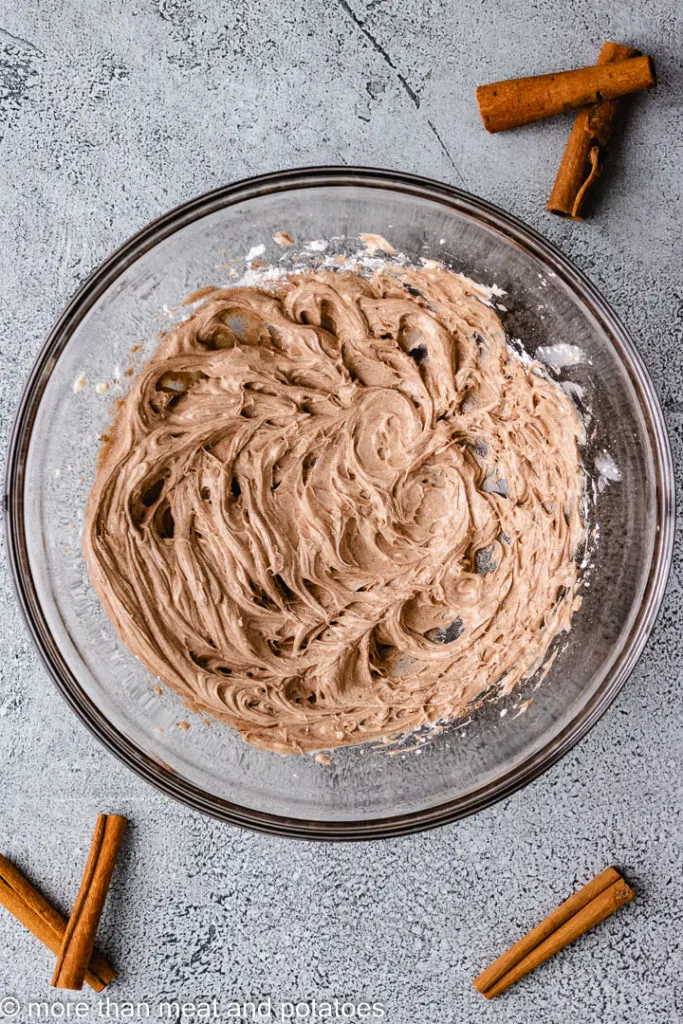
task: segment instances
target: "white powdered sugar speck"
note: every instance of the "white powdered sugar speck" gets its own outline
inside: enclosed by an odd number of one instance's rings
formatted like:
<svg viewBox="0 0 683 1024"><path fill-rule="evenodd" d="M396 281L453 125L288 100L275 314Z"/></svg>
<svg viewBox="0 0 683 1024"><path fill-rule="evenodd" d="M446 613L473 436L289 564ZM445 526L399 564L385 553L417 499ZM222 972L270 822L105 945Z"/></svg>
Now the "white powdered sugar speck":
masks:
<svg viewBox="0 0 683 1024"><path fill-rule="evenodd" d="M584 363L589 362L583 350L578 346L562 342L548 346L540 346L536 351L536 359L556 369L559 369Z"/></svg>
<svg viewBox="0 0 683 1024"><path fill-rule="evenodd" d="M247 263L261 256L265 253L265 244L259 244L252 247L245 256L245 260Z"/></svg>
<svg viewBox="0 0 683 1024"><path fill-rule="evenodd" d="M620 482L622 478L621 470L612 456L604 450L595 457L594 462L595 470L599 474L598 485L598 489L602 492L609 482Z"/></svg>

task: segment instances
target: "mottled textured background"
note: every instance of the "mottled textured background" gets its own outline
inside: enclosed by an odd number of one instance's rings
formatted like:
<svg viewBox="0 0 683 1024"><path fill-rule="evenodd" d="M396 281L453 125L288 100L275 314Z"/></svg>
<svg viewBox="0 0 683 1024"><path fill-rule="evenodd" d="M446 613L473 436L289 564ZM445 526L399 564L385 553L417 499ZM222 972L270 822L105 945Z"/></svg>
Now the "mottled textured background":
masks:
<svg viewBox="0 0 683 1024"><path fill-rule="evenodd" d="M678 464L683 456L683 362L681 41L683 16L678 0L492 2L368 0L235 0L82 0L71 4L0 0L0 335L2 351L0 418L3 454L20 387L53 319L85 276L121 241L168 208L225 182L269 170L316 163L350 163L398 168L456 183L510 210L552 238L604 291L626 322L649 366L666 415ZM38 662L21 621L5 567L0 574L0 766L1 776L0 849L15 859L63 909L73 901L97 810L122 809L133 821L103 923L101 943L121 970L110 999L148 1001L153 1016L160 1000L303 1000L337 998L383 1002L390 1024L426 1022L669 1022L683 1020L683 855L681 851L683 665L680 546L659 624L632 679L602 721L568 757L523 792L465 822L422 835L363 846L296 843L260 837L205 819L155 793L103 750L69 711ZM656 58L659 84L655 93L635 99L592 220L580 226L550 218L543 209L572 119L561 119L496 137L485 135L475 110L474 86L487 80L591 63L605 38L638 45ZM473 992L471 976L566 893L612 861L624 866L640 899L491 1005ZM50 957L4 912L0 912L0 997L68 999L49 992Z"/></svg>

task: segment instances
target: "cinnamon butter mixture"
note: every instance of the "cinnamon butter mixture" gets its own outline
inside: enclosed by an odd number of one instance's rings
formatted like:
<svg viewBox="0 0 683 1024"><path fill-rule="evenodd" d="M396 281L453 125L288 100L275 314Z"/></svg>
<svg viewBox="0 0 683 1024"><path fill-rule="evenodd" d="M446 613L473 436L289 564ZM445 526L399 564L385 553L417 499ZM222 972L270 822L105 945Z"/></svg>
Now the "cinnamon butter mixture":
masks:
<svg viewBox="0 0 683 1024"><path fill-rule="evenodd" d="M214 291L193 316L166 335L154 357L142 368L117 416L89 499L84 545L93 584L120 636L151 672L199 708L237 727L246 741L282 753L309 751L365 741L461 714L494 683L508 690L541 665L554 637L570 625L577 581L576 550L584 534L581 516L580 419L566 394L512 354L497 315L481 301L473 283L443 269L390 269L369 279L349 272L312 272L257 286Z"/></svg>

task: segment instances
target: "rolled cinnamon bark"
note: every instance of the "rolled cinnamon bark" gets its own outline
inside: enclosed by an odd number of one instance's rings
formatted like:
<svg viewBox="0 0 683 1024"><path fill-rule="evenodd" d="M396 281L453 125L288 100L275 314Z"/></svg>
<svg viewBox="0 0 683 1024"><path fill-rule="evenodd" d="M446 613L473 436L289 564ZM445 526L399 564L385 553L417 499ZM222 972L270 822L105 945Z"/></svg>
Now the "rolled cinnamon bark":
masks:
<svg viewBox="0 0 683 1024"><path fill-rule="evenodd" d="M558 73L507 80L479 87L475 92L482 120L487 130L493 133L521 126L525 124L568 111L573 108L599 103L631 93L646 90L655 84L654 67L648 55Z"/></svg>
<svg viewBox="0 0 683 1024"><path fill-rule="evenodd" d="M622 906L634 899L636 894L623 879L620 879L603 891L542 942L483 993L488 1000L497 996L549 958L609 916Z"/></svg>
<svg viewBox="0 0 683 1024"><path fill-rule="evenodd" d="M57 988L79 990L82 986L91 956L100 919L108 891L118 852L127 822L124 816L100 814L97 821L90 852L76 902L64 933L51 985Z"/></svg>
<svg viewBox="0 0 683 1024"><path fill-rule="evenodd" d="M588 194L598 177L602 172L607 148L612 136L621 100L613 99L582 109L578 114L571 132L547 207L548 211L554 214L576 220L582 219L581 212ZM598 60L598 65L622 61L638 55L638 50L611 42L604 42Z"/></svg>
<svg viewBox="0 0 683 1024"><path fill-rule="evenodd" d="M621 876L614 867L609 867L602 872L570 897L535 927L520 939L473 980L474 987L484 995L489 989L539 945L547 939L578 912L586 906L598 895L620 880Z"/></svg>
<svg viewBox="0 0 683 1024"><path fill-rule="evenodd" d="M19 871L10 861L0 854L0 903L25 927L55 955L59 953L67 923L65 919ZM85 974L85 980L95 991L100 992L116 977L116 973L109 963L94 950Z"/></svg>

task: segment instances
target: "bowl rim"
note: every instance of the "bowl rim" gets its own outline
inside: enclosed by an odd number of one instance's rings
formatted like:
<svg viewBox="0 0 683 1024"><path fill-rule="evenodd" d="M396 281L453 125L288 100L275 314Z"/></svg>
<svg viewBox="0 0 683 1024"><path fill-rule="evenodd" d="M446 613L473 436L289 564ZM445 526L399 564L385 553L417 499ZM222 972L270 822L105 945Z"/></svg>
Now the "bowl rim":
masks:
<svg viewBox="0 0 683 1024"><path fill-rule="evenodd" d="M617 696L634 667L653 628L663 598L672 561L675 513L673 460L663 414L645 365L623 324L595 286L553 244L516 217L462 189L409 173L375 168L324 165L289 169L239 180L186 201L140 229L94 269L77 290L47 336L24 387L14 419L8 447L4 497L6 546L14 589L30 635L47 670L66 701L90 731L115 756L153 786L197 811L254 831L291 838L344 841L398 836L449 823L488 807L525 786L559 760L587 734ZM265 194L319 186L372 187L434 200L488 225L545 263L583 301L619 352L652 432L650 439L655 467L657 524L649 573L630 636L623 650L605 669L597 689L560 731L541 749L536 750L491 783L433 807L401 815L356 821L323 821L294 818L250 809L207 793L148 756L112 724L80 687L52 636L39 600L28 559L24 514L25 459L40 402L53 368L81 320L113 282L137 259L180 228L219 209Z"/></svg>

